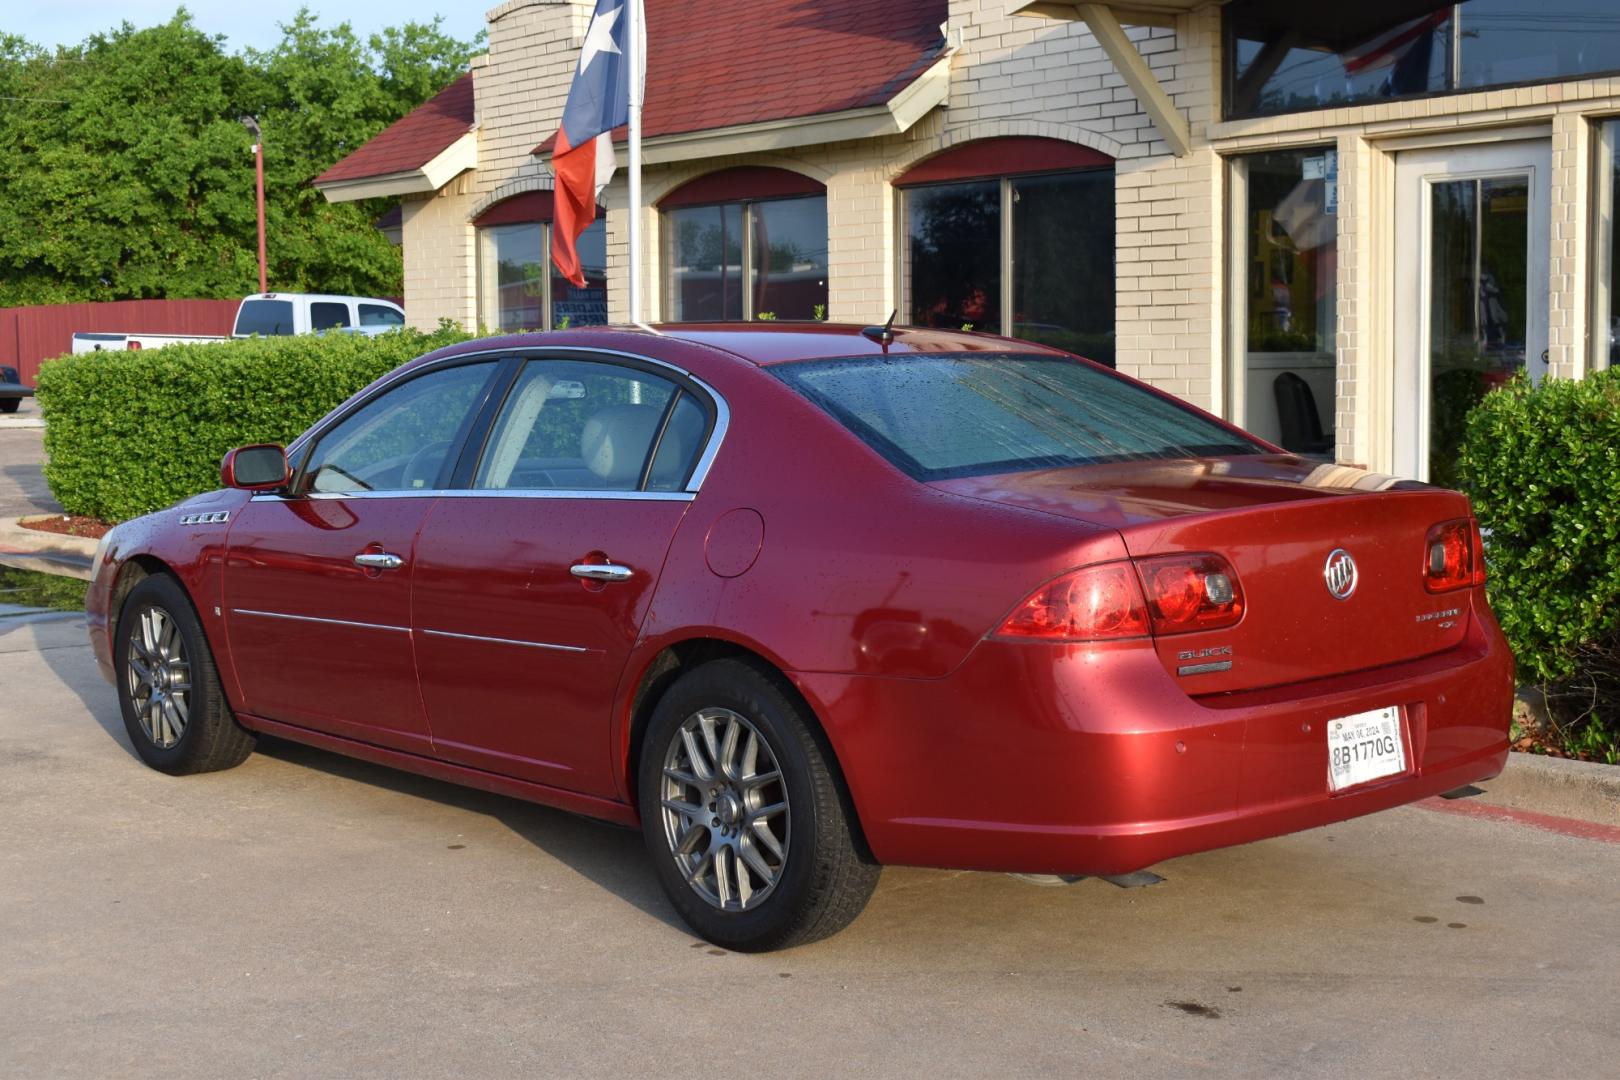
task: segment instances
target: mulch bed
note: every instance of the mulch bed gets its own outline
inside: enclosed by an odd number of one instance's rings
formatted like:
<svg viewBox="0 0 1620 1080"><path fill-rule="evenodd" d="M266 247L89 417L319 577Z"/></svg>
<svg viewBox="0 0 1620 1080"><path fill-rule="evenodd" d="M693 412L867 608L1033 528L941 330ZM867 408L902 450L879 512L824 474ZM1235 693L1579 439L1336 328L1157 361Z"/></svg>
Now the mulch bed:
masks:
<svg viewBox="0 0 1620 1080"><path fill-rule="evenodd" d="M47 517L21 521L22 527L38 531L86 538L99 539L107 533L113 526L98 519L79 515L52 515Z"/></svg>

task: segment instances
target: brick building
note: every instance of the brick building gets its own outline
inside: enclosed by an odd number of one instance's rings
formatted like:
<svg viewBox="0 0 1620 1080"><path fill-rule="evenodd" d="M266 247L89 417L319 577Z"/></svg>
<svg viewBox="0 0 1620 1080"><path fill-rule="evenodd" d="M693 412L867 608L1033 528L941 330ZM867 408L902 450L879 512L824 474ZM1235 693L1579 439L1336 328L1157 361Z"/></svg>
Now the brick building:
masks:
<svg viewBox="0 0 1620 1080"><path fill-rule="evenodd" d="M1369 0L1333 6L1278 0L817 0L646 0L650 47L644 134L644 281L653 320L818 318L963 326L1049 341L1108 362L1302 452L1443 481L1467 405L1517 370L1572 378L1610 362L1616 120L1620 113L1620 5L1610 0ZM512 0L488 11L489 48L464 77L315 181L330 200L400 196L408 316L423 327L443 319L507 330L624 319L627 311L625 172L603 193L604 216L580 244L590 281L583 291L555 278L545 260L550 204L549 151L593 6L590 0Z"/></svg>

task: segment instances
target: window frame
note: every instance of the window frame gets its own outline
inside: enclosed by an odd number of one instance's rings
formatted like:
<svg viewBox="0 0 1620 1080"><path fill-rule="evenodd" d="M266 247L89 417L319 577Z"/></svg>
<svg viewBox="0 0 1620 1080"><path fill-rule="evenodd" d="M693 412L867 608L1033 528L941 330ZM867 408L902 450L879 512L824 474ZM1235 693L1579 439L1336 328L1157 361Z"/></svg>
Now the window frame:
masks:
<svg viewBox="0 0 1620 1080"><path fill-rule="evenodd" d="M999 274L998 299L1000 316L997 327L974 326L973 330L1015 339L1016 269L1018 261L1013 250L1015 235L1015 186L1018 181L1055 176L1067 176L1106 171L1114 177L1114 203L1116 210L1116 248L1117 244L1118 166L1114 163L1081 168L1064 168L976 177L967 177L895 186L896 205L895 222L896 267L895 286L902 312L912 310L910 227L908 198L912 191L994 182L999 184ZM1117 330L1117 298L1118 264L1116 254L1115 265L1115 321Z"/></svg>
<svg viewBox="0 0 1620 1080"><path fill-rule="evenodd" d="M338 408L292 441L287 450L288 460L295 463L289 484L281 492L257 494L252 499L271 501L346 498L499 497L691 501L700 492L729 432L730 410L726 399L707 382L682 367L657 359L609 349L568 346L521 349L491 349L459 354L399 372ZM586 489L473 489L470 485L497 415L525 363L529 359L554 359L609 362L648 371L676 384L684 392L689 392L705 411L707 420L704 437L680 491L605 491ZM481 391L483 397L453 439L445 461L454 463L447 474L441 467L437 487L395 491L328 493L301 491L313 448L343 421L384 394L412 380L443 368L493 360L496 369ZM650 449L656 458L658 441ZM672 404L682 396L672 395Z"/></svg>
<svg viewBox="0 0 1620 1080"><path fill-rule="evenodd" d="M826 205L827 193L823 191L791 195L772 195L677 205L659 209L660 231L662 235L660 265L665 285L662 291L661 304L665 320L672 323L705 322L739 323L765 321L800 322L827 321L811 319L783 319L759 320L754 308L753 272L755 268L754 238L755 234L753 207L762 204L819 199ZM680 211L713 209L732 206L739 207L742 220L740 290L742 296L741 315L735 319L681 319L674 316L675 263L675 230L666 226L670 215ZM829 279L828 300L825 306L830 306L830 283Z"/></svg>
<svg viewBox="0 0 1620 1080"><path fill-rule="evenodd" d="M1615 261L1620 223L1620 179L1615 175L1620 166L1620 115L1592 116L1592 144L1589 211L1589 228L1591 233L1587 322L1587 353L1584 366L1587 373L1611 368L1613 320L1620 312L1616 289L1620 282L1616 280Z"/></svg>
<svg viewBox="0 0 1620 1080"><path fill-rule="evenodd" d="M478 324L500 333L547 332L556 329L554 316L553 281L557 272L550 260L550 248L553 223L550 219L534 221L501 222L488 225L475 225L476 303ZM497 231L533 227L540 228L541 264L545 271L540 275L541 287L540 303L542 315L541 326L509 330L485 323L487 291L486 282L490 268L486 262L486 235ZM605 233L605 218L599 213L592 225L601 225Z"/></svg>

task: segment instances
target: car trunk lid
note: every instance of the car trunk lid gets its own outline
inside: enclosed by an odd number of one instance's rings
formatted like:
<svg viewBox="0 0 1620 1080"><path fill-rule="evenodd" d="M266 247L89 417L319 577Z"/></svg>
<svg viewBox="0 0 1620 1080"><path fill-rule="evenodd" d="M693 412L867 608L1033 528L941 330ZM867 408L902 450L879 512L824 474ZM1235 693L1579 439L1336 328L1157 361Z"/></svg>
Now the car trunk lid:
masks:
<svg viewBox="0 0 1620 1080"><path fill-rule="evenodd" d="M1426 532L1436 523L1468 516L1468 504L1460 494L1349 467L1270 455L1103 465L941 481L934 486L959 494L1043 511L1117 529L1133 559L1181 553L1214 552L1231 562L1245 595L1242 621L1230 628L1161 636L1154 643L1162 663L1189 694L1198 695L1259 688L1378 667L1438 652L1460 643L1467 629L1467 590L1431 595L1422 584ZM1331 593L1324 575L1331 554L1343 550L1355 560L1358 585L1344 600Z"/></svg>

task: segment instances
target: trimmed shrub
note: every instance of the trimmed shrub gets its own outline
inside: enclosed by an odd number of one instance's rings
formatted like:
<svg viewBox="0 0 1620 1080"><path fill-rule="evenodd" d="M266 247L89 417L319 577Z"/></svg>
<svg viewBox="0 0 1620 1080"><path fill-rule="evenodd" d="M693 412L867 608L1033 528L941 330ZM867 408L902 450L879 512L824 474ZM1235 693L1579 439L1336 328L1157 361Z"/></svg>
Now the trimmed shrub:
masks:
<svg viewBox="0 0 1620 1080"><path fill-rule="evenodd" d="M1459 460L1459 472L1485 531L1491 603L1516 654L1521 681L1546 686L1556 719L1585 728L1564 730L1565 743L1610 757L1620 730L1620 370L1596 372L1582 381L1548 379L1534 388L1522 377L1488 396L1469 414Z"/></svg>
<svg viewBox="0 0 1620 1080"><path fill-rule="evenodd" d="M258 338L130 351L108 351L66 356L45 363L35 391L47 421L45 478L66 511L120 522L219 486L218 463L229 448L255 442L288 443L319 418L380 375L426 352L471 337L453 326L444 326L430 335L407 329L375 337L346 335Z"/></svg>

